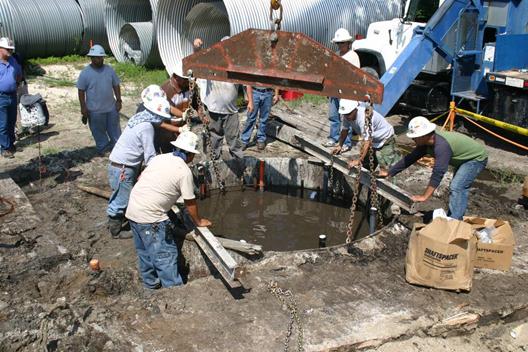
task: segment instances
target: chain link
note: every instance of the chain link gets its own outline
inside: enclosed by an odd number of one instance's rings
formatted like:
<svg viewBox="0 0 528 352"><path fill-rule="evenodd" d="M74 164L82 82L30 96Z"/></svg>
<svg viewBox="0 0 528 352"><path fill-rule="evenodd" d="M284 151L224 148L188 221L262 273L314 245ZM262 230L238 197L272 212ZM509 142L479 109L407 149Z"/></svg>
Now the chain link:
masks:
<svg viewBox="0 0 528 352"><path fill-rule="evenodd" d="M355 166L356 172L356 177L353 186L353 193L352 204L350 210L349 221L347 225L347 231L346 235L347 235L345 243L349 245L352 241L354 221L359 193L360 175L361 169L361 165Z"/></svg>
<svg viewBox="0 0 528 352"><path fill-rule="evenodd" d="M371 206L377 210L378 217L377 218L379 226L382 224L382 216L381 211L379 207L379 200L377 190L377 181L375 173L374 154L373 143L371 142L369 148L368 152L369 164L369 171L371 183L370 186L370 194ZM368 104L365 110L365 122L368 132L369 140L372 141L373 140L372 133L372 123L373 109L372 104Z"/></svg>
<svg viewBox="0 0 528 352"><path fill-rule="evenodd" d="M200 95L200 89L191 73L189 79L189 107L184 111L183 117L187 125L191 126L191 118L194 116L205 116L202 118L203 126L202 135L205 137L207 145L207 154L212 166L215 177L218 183L219 188L222 193L226 192L225 182L221 176L213 151L211 132L209 128L210 117L208 112L205 108ZM193 109L193 102L196 102L197 110Z"/></svg>
<svg viewBox="0 0 528 352"><path fill-rule="evenodd" d="M270 281L267 286L267 290L277 298L281 304L286 307L290 315L290 319L288 323L287 331L286 336L284 342L284 351L287 352L289 349L290 340L293 332L294 325L298 326L297 327L297 351L300 352L304 351L304 332L296 301L293 294L290 290L284 290L278 286L278 283L274 281Z"/></svg>
<svg viewBox="0 0 528 352"><path fill-rule="evenodd" d="M269 16L270 22L271 22L273 27L273 31L277 31L281 30L281 24L283 16L283 7L280 0L271 0L270 3L270 12ZM279 17L275 19L273 17L274 11L279 11Z"/></svg>

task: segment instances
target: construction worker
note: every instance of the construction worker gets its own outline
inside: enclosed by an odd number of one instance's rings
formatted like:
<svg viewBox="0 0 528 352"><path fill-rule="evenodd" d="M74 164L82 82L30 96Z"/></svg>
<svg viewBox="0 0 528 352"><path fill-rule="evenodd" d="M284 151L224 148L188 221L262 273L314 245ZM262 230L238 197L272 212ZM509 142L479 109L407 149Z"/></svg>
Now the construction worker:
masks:
<svg viewBox="0 0 528 352"><path fill-rule="evenodd" d="M174 152L156 156L151 161L132 190L126 216L129 220L133 234L137 253L139 270L145 287L152 289L182 285L182 280L177 267L178 250L168 213L180 197L182 198L191 218L196 226L211 226L211 222L199 216L194 192L193 175L187 164L191 163L198 152L198 136L189 130L180 134L177 139L173 142Z"/></svg>
<svg viewBox="0 0 528 352"><path fill-rule="evenodd" d="M15 47L13 41L6 37L0 38L0 152L3 158L13 158L15 150L15 128L17 116L17 86L22 78L22 71L20 66L12 56Z"/></svg>
<svg viewBox="0 0 528 352"><path fill-rule="evenodd" d="M348 30L344 28L339 28L335 33L334 37L332 40L333 43L337 44L338 48L337 54L339 55L356 67L360 67L360 62L359 57L352 48L352 43L353 39ZM330 130L328 140L322 144L326 147L332 147L336 146L338 141L341 130L341 120L339 112L339 98L333 97L329 97L329 114ZM351 136L348 136L345 141L342 147L342 153L351 149Z"/></svg>
<svg viewBox="0 0 528 352"><path fill-rule="evenodd" d="M188 106L189 102L189 82L188 77L183 74L182 64L180 62L176 67L170 78L165 82L161 85L161 89L165 92L168 99L171 105L171 115L180 118L183 116L183 113Z"/></svg>
<svg viewBox="0 0 528 352"><path fill-rule="evenodd" d="M428 186L422 195L416 195L411 198L415 202L423 202L429 199L439 185L450 164L455 168L454 174L450 186L450 192L448 216L461 220L466 212L470 187L478 175L487 165L488 155L483 145L469 137L460 133L441 130L433 123L421 116L417 116L410 121L408 127L407 137L412 138L416 145L415 149L397 163L386 173L380 174L380 176L394 176L408 167L427 154L432 155L435 159L433 170Z"/></svg>
<svg viewBox="0 0 528 352"><path fill-rule="evenodd" d="M227 82L208 80L199 83L203 92L203 102L209 112L210 117L209 126L211 134L211 139L213 158L218 160L221 156L222 146L224 138L228 146L231 156L238 159L243 158L242 144L239 137L240 134L237 101L239 93L240 85ZM224 37L223 41L230 37Z"/></svg>
<svg viewBox="0 0 528 352"><path fill-rule="evenodd" d="M136 181L142 164L147 165L156 154L154 143L154 127L159 125L166 119L170 119L170 105L164 96L153 96L155 90L151 89L146 93L142 94L145 110L136 114L130 118L124 132L119 138L109 157L108 177L112 192L107 209L109 231L113 238L129 238L121 230L131 190Z"/></svg>
<svg viewBox="0 0 528 352"><path fill-rule="evenodd" d="M121 133L121 129L119 123L119 112L122 106L120 87L120 81L115 72L110 66L104 64L104 58L106 54L102 46L95 45L91 47L87 56L91 58L91 63L82 70L77 81L78 95L80 104L83 123L88 122L91 132L96 144L97 152L101 155L112 149Z"/></svg>
<svg viewBox="0 0 528 352"><path fill-rule="evenodd" d="M266 127L271 107L278 102L280 97L278 89L256 87L248 86L247 89L248 100L247 113L247 119L243 128L241 138L244 151L248 146L251 138L252 132L257 120L257 117L260 112L259 120L259 124L257 132L257 147L259 151L264 151L266 144Z"/></svg>
<svg viewBox="0 0 528 352"><path fill-rule="evenodd" d="M353 131L363 138L364 142L360 151L358 159L352 159L347 163L350 168L362 165L366 168L370 168L368 154L370 147L374 148L374 169L379 165L382 173L387 172L389 167L398 161L401 157L396 148L396 141L393 127L382 115L374 110L371 118L372 126L372 139L370 136L366 123L365 108L358 101L342 99L340 101L339 112L343 118L341 134L338 141L338 145L333 149L332 153L337 154L341 153L343 148L343 144L348 135Z"/></svg>

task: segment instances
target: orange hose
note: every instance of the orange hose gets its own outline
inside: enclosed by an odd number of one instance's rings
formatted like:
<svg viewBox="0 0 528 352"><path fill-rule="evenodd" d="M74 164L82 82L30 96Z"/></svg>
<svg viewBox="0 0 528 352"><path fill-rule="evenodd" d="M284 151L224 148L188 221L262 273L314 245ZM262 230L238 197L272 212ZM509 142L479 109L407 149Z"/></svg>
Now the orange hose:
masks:
<svg viewBox="0 0 528 352"><path fill-rule="evenodd" d="M477 126L492 135L504 141L520 148L524 150L528 151L528 147L510 140L506 138L501 136L494 132L482 126L468 117L461 115L463 118Z"/></svg>

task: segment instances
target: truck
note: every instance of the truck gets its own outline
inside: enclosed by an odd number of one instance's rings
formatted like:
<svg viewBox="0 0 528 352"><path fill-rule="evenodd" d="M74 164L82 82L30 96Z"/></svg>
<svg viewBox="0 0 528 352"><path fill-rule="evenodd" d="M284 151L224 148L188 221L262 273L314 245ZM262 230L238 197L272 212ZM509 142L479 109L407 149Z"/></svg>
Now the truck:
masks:
<svg viewBox="0 0 528 352"><path fill-rule="evenodd" d="M474 111L517 126L528 127L528 46L528 0L411 0L402 2L402 16L395 20L372 23L369 27L366 38L355 42L353 46L360 58L361 65L368 72L374 72L379 75L384 86L383 102L375 107L380 113L386 114L397 104L406 108L417 114L429 115L448 110L450 100L468 106Z"/></svg>

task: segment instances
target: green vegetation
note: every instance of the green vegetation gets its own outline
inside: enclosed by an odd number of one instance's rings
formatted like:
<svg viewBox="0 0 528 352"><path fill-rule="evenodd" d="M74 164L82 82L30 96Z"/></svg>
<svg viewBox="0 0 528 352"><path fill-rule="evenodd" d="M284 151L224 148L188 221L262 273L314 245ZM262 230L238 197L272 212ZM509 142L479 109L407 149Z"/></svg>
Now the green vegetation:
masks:
<svg viewBox="0 0 528 352"><path fill-rule="evenodd" d="M524 177L520 175L509 169L489 169L489 172L494 179L500 184L503 185L517 183L522 183L524 179Z"/></svg>
<svg viewBox="0 0 528 352"><path fill-rule="evenodd" d="M60 153L61 150L59 148L51 146L47 147L44 147L42 150L42 155L52 155Z"/></svg>
<svg viewBox="0 0 528 352"><path fill-rule="evenodd" d="M290 108L294 109L304 104L310 104L316 106L324 105L328 104L328 98L323 96L307 94L304 95L304 96L299 99L292 101L287 101L286 103Z"/></svg>
<svg viewBox="0 0 528 352"><path fill-rule="evenodd" d="M70 56L59 57L55 57L39 58L29 59L28 62L31 65L52 65L70 63L78 63L87 62L87 58L83 56L75 55L68 55Z"/></svg>
<svg viewBox="0 0 528 352"><path fill-rule="evenodd" d="M115 70L117 74L124 83L134 83L142 87L152 84L156 84L160 85L168 79L167 72L163 69L154 69L146 68L143 66L138 66L131 63L123 63L117 62L113 59L108 62L112 65Z"/></svg>

